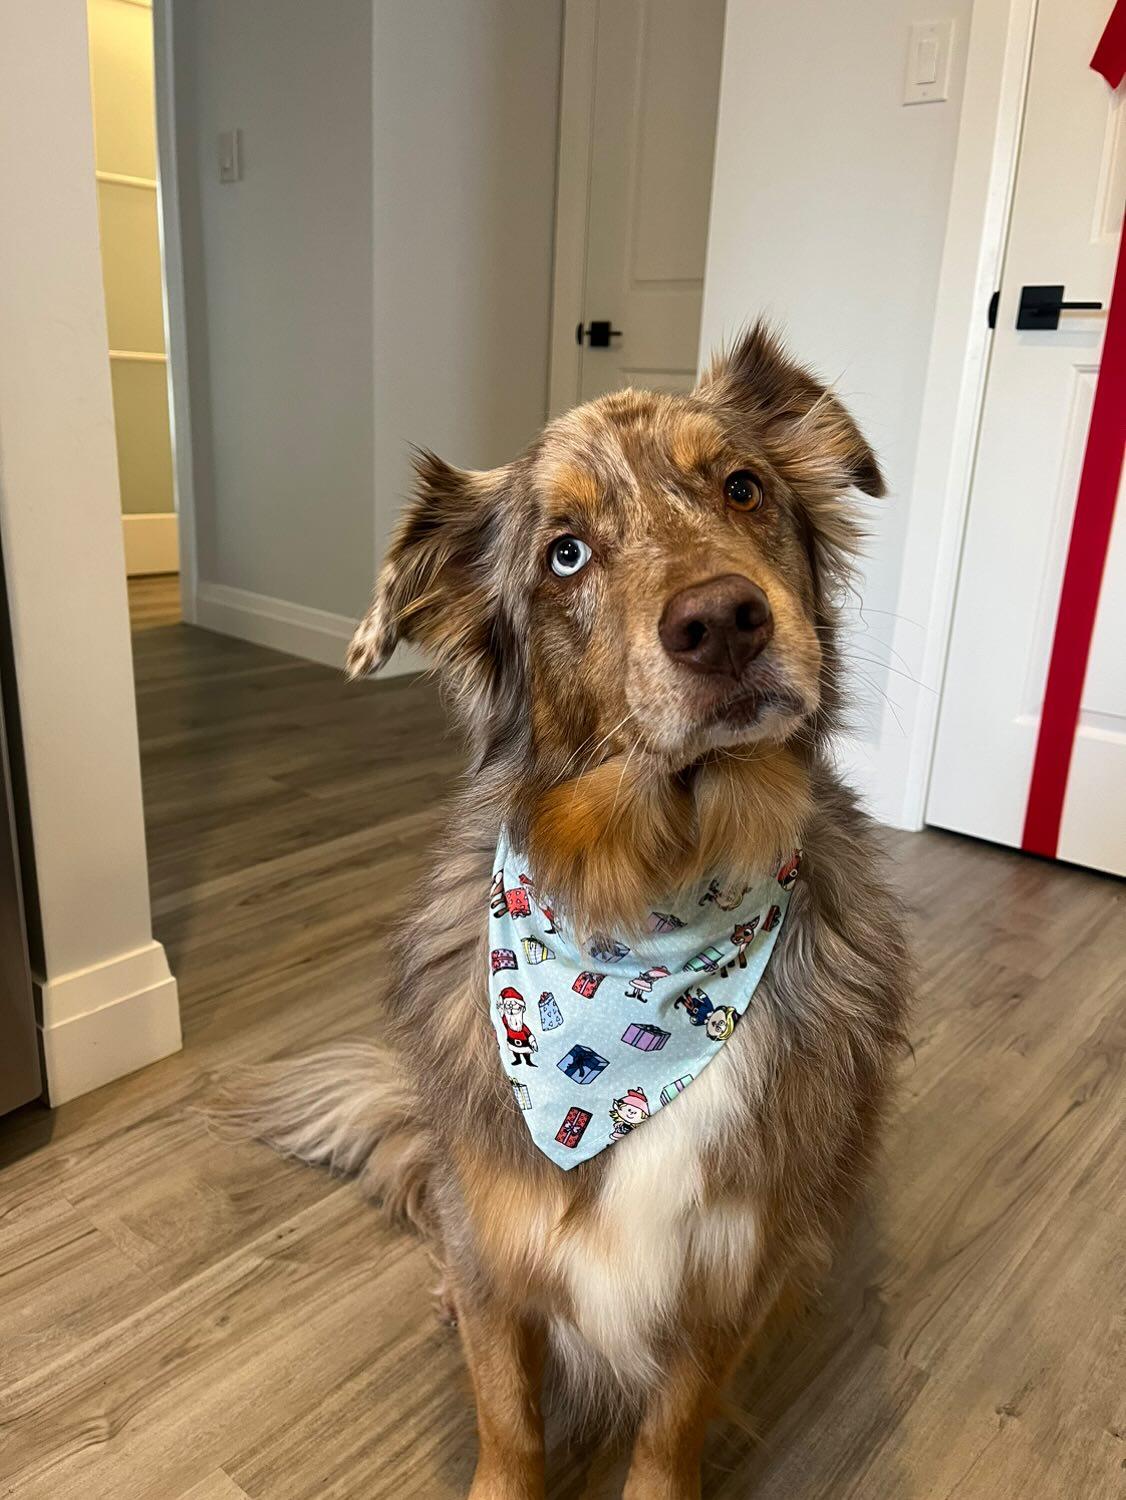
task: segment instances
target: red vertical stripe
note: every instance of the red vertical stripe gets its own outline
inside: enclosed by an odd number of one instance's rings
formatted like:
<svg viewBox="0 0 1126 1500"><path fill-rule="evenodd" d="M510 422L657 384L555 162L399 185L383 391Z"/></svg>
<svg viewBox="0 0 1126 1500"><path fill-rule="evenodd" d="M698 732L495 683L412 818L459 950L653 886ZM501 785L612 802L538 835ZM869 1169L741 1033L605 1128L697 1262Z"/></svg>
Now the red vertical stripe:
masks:
<svg viewBox="0 0 1126 1500"><path fill-rule="evenodd" d="M1120 246L1100 366L1076 504L1048 672L1022 840L1025 850L1052 857L1056 855L1066 789L1079 717L1081 699L1126 446L1126 228Z"/></svg>
<svg viewBox="0 0 1126 1500"><path fill-rule="evenodd" d="M1126 0L1117 0L1090 64L1091 68L1102 75L1113 89L1117 89L1126 73Z"/></svg>

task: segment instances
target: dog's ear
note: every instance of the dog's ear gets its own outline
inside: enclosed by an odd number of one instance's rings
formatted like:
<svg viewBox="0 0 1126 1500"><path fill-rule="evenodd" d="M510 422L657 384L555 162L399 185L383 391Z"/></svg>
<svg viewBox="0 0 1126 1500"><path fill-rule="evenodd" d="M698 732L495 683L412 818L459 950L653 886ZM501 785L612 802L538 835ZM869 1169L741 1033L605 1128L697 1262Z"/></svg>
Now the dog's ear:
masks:
<svg viewBox="0 0 1126 1500"><path fill-rule="evenodd" d="M790 357L780 339L761 320L728 351L716 356L698 383L697 396L734 409L755 419L773 460L798 492L825 497L855 488L873 497L882 497L887 489L876 457L844 406L813 374Z"/></svg>
<svg viewBox="0 0 1126 1500"><path fill-rule="evenodd" d="M353 678L379 671L401 639L413 642L442 660L455 652L457 641L474 619L474 602L480 603L482 564L499 481L496 473L459 470L427 451L415 453L416 489L391 542L368 609L355 632L347 653L347 672Z"/></svg>

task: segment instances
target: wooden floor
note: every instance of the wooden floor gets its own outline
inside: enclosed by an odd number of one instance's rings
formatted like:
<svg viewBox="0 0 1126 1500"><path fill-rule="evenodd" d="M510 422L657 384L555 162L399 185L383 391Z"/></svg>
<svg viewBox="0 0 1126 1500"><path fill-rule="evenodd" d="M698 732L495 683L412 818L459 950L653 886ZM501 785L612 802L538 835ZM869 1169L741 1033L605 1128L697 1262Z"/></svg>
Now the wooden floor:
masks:
<svg viewBox="0 0 1126 1500"><path fill-rule="evenodd" d="M190 627L149 622L135 643L155 922L181 983L184 1053L52 1113L34 1106L0 1123L0 1495L35 1500L448 1500L465 1494L474 1456L472 1417L456 1338L432 1318L426 1258L343 1185L251 1146L217 1144L197 1110L214 1077L235 1065L371 1026L378 1013L387 935L430 839L442 835L441 798L459 766L431 688L417 679L353 687L328 670ZM1121 883L933 832L893 839L901 882L913 906L922 990L883 1182L805 1323L742 1374L709 1447L705 1494L713 1500L1106 1500L1124 1494L1126 1247L1124 888ZM553 1445L552 1500L613 1496L621 1460Z"/></svg>

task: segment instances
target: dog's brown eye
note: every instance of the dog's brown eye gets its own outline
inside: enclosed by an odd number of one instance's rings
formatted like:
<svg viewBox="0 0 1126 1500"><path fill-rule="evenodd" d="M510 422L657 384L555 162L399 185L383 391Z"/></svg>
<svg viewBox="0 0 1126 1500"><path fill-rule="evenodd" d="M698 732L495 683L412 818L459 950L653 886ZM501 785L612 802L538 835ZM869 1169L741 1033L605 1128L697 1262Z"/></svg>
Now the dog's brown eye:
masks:
<svg viewBox="0 0 1126 1500"><path fill-rule="evenodd" d="M762 505L763 493L761 485L754 473L749 470L743 469L734 472L727 477L724 484L724 494L729 505L736 509L744 511L755 511Z"/></svg>
<svg viewBox="0 0 1126 1500"><path fill-rule="evenodd" d="M571 535L566 535L556 539L550 546L548 557L552 571L559 577L568 577L579 572L590 559L591 549L583 540Z"/></svg>

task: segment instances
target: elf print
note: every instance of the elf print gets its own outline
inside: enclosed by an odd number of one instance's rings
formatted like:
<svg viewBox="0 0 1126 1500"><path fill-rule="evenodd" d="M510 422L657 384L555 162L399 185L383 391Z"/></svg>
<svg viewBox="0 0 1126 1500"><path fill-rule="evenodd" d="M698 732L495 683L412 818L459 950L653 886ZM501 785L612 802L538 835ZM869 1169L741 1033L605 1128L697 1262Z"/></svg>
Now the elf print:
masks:
<svg viewBox="0 0 1126 1500"><path fill-rule="evenodd" d="M508 1045L511 1050L513 1063L518 1064L522 1061L529 1067L536 1067L531 1055L538 1050L538 1042L524 1019L526 1004L520 992L510 986L499 992L498 1007L505 1030Z"/></svg>
<svg viewBox="0 0 1126 1500"><path fill-rule="evenodd" d="M636 1125L649 1118L650 1112L647 1096L639 1087L630 1088L622 1097L615 1099L609 1112L614 1125L610 1137L610 1141L617 1141L624 1138Z"/></svg>

